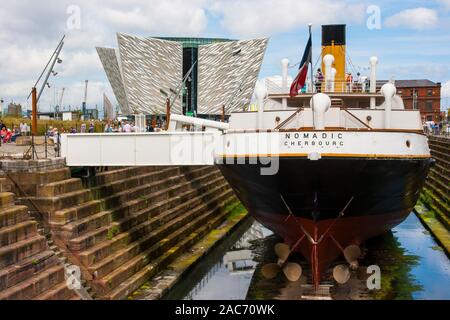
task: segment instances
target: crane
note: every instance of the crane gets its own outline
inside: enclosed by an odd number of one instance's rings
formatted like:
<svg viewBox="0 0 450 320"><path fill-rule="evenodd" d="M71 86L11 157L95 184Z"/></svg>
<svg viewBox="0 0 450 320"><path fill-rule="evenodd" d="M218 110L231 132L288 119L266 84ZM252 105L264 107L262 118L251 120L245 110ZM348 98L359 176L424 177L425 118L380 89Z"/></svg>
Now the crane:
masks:
<svg viewBox="0 0 450 320"><path fill-rule="evenodd" d="M82 104L82 115L85 116L86 114L86 110L87 96L88 80L85 80L85 87L84 96L84 100Z"/></svg>

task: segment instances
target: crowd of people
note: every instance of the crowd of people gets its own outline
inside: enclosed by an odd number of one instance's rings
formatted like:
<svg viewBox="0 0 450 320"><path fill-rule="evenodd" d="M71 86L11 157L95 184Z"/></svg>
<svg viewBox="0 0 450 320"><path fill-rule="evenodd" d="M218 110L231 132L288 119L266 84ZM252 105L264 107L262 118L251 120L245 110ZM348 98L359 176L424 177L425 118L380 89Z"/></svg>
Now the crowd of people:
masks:
<svg viewBox="0 0 450 320"><path fill-rule="evenodd" d="M341 80L336 79L333 84L335 90L346 92L367 92L369 85L369 81L367 77L363 76L358 72L356 76L357 77L353 77L352 73L348 72L349 73L345 73L345 79ZM321 68L318 68L314 76L314 87L316 92L321 92L324 90L325 78ZM306 93L307 89L305 83L305 87L302 89L302 93ZM331 90L329 88L327 91Z"/></svg>
<svg viewBox="0 0 450 320"><path fill-rule="evenodd" d="M8 128L0 119L0 139L2 143L11 143L15 142L18 136L25 136L30 134L30 130L29 126L25 123L21 122L19 126L14 125L12 128Z"/></svg>
<svg viewBox="0 0 450 320"><path fill-rule="evenodd" d="M424 121L423 124L424 131L428 134L437 135L445 135L450 136L450 123L442 122L442 121L437 123L433 121Z"/></svg>

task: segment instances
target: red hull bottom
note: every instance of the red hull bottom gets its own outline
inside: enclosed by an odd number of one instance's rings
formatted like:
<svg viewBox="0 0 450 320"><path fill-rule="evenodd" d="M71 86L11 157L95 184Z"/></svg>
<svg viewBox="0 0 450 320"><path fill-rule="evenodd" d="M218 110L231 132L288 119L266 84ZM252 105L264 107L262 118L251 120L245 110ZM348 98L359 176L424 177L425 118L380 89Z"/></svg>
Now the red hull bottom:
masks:
<svg viewBox="0 0 450 320"><path fill-rule="evenodd" d="M263 212L253 212L254 217L261 223L283 238L286 244L291 247L295 247L295 251L300 252L311 264L312 274L314 285L318 287L324 273L333 261L341 255L344 248L352 244L359 245L366 240L379 235L390 230L405 220L412 210L404 210L406 211L387 214L351 217L343 217L339 219L318 221L316 222L307 219L291 216L275 214L270 214Z"/></svg>

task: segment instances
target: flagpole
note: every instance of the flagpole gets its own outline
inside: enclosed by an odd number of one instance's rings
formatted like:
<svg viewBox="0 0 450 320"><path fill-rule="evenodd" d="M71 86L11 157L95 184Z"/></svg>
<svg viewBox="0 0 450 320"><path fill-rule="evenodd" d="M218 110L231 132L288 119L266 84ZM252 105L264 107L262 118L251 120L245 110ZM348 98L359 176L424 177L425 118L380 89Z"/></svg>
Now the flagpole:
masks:
<svg viewBox="0 0 450 320"><path fill-rule="evenodd" d="M309 23L309 35L311 39L311 48L310 61L311 69L310 74L311 80L310 78L311 84L311 106L312 112L313 126L315 127L314 108L314 102L313 98L314 94L314 89L315 85L313 80L313 76L314 70L313 72L313 67L312 60L313 62L312 55L313 57L312 50L312 25L313 24Z"/></svg>

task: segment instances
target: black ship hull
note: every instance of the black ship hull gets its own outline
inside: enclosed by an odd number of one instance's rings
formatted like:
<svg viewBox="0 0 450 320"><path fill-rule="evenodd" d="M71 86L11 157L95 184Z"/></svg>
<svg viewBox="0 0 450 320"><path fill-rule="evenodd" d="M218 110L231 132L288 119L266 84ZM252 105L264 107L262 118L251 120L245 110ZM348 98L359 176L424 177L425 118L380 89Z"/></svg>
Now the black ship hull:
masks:
<svg viewBox="0 0 450 320"><path fill-rule="evenodd" d="M343 248L351 244L360 244L367 239L378 235L391 229L403 221L409 215L416 203L432 162L432 158L374 158L328 157L313 162L305 157L279 157L279 171L274 175L261 175L261 165L249 164L249 159L243 164L218 164L219 168L242 202L257 220L283 238L288 245L295 246L295 250L300 252L311 262L314 282L317 286L325 269L342 253Z"/></svg>

